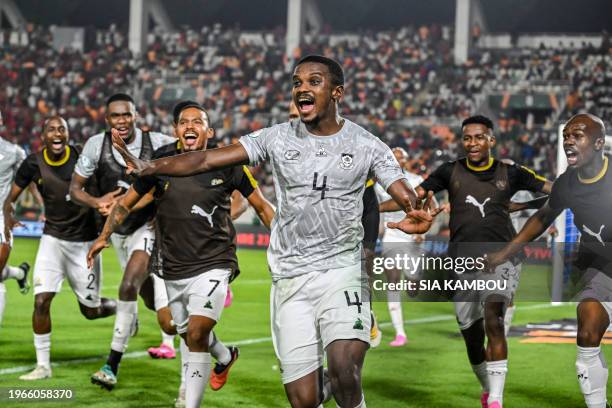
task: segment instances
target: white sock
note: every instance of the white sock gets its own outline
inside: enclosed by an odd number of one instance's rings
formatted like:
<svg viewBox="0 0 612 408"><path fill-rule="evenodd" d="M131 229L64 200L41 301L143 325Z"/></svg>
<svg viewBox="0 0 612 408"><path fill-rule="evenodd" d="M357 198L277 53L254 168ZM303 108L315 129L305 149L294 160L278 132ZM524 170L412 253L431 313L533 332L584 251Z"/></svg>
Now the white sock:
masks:
<svg viewBox="0 0 612 408"><path fill-rule="evenodd" d="M37 363L38 366L43 366L50 369L50 359L51 337L51 332L44 334L38 334L34 333L34 344L36 353Z"/></svg>
<svg viewBox="0 0 612 408"><path fill-rule="evenodd" d="M229 349L217 338L213 331L211 330L209 340L209 349L210 353L220 364L227 365L231 360L231 353Z"/></svg>
<svg viewBox="0 0 612 408"><path fill-rule="evenodd" d="M190 350L187 364L186 377L186 408L199 408L202 400L205 389L209 379L211 364L211 354L206 352L191 352Z"/></svg>
<svg viewBox="0 0 612 408"><path fill-rule="evenodd" d="M0 325L2 322L5 305L6 299L5 287L4 284L0 281Z"/></svg>
<svg viewBox="0 0 612 408"><path fill-rule="evenodd" d="M472 365L472 369L474 373L479 381L483 392L489 392L489 381L487 371L487 365L486 361L484 361L477 365Z"/></svg>
<svg viewBox="0 0 612 408"><path fill-rule="evenodd" d="M588 408L606 408L606 387L608 376L608 368L603 354L600 347L582 347L578 346L577 358L576 363L576 368L579 384Z"/></svg>
<svg viewBox="0 0 612 408"><path fill-rule="evenodd" d="M187 368L188 357L189 355L189 351L185 341L181 336L180 339L180 343L179 348L180 346L181 362L181 387L184 388L185 386L185 372Z"/></svg>
<svg viewBox="0 0 612 408"><path fill-rule="evenodd" d="M367 408L366 406L365 399L364 395L362 395L362 399L361 402L354 408ZM336 404L337 408L341 408L338 404L337 406Z"/></svg>
<svg viewBox="0 0 612 408"><path fill-rule="evenodd" d="M175 348L174 345L174 339L175 335L166 334L163 330L159 330L161 331L162 340L162 344L163 344L173 349Z"/></svg>
<svg viewBox="0 0 612 408"><path fill-rule="evenodd" d="M8 266L8 265L4 267L4 268L1 275L2 275L0 281L3 281L9 279L23 279L24 275L24 271L20 268L18 267Z"/></svg>
<svg viewBox="0 0 612 408"><path fill-rule="evenodd" d="M508 360L503 360L486 362L486 367L489 383L489 391L488 404L490 405L496 401L501 405L503 405L503 394L506 376L508 369Z"/></svg>
<svg viewBox="0 0 612 408"><path fill-rule="evenodd" d="M507 338L510 329L513 317L516 307L514 306L508 306L506 310L504 318L504 327L505 335Z"/></svg>
<svg viewBox="0 0 612 408"><path fill-rule="evenodd" d="M111 345L111 349L123 353L127 349L128 343L131 333L132 326L137 316L137 301L126 301L118 300L117 305L115 321Z"/></svg>
<svg viewBox="0 0 612 408"><path fill-rule="evenodd" d="M407 336L404 330L403 316L402 311L401 302L395 302L388 301L388 308L392 323L397 335L401 335L405 337Z"/></svg>

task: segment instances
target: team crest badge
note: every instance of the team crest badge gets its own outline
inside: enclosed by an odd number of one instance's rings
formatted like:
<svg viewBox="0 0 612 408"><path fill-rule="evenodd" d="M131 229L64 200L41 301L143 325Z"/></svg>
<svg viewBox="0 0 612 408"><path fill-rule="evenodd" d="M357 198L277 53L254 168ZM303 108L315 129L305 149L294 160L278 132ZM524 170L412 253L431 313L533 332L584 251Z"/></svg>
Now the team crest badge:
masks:
<svg viewBox="0 0 612 408"><path fill-rule="evenodd" d="M209 309L213 309L211 301L209 300L204 306L203 308Z"/></svg>
<svg viewBox="0 0 612 408"><path fill-rule="evenodd" d="M497 180L495 184L499 191L500 190L504 190L506 189L507 183L505 180Z"/></svg>
<svg viewBox="0 0 612 408"><path fill-rule="evenodd" d="M300 154L300 152L296 150L287 150L284 154L285 161L286 160L296 160L299 158Z"/></svg>
<svg viewBox="0 0 612 408"><path fill-rule="evenodd" d="M362 330L364 329L363 324L360 318L358 318L355 323L353 327L353 329L358 330Z"/></svg>
<svg viewBox="0 0 612 408"><path fill-rule="evenodd" d="M213 180L212 178L211 184L212 186L216 186L224 183L223 179L218 178L214 178Z"/></svg>
<svg viewBox="0 0 612 408"><path fill-rule="evenodd" d="M340 167L345 170L349 170L353 168L354 167L353 154L343 153L341 155Z"/></svg>

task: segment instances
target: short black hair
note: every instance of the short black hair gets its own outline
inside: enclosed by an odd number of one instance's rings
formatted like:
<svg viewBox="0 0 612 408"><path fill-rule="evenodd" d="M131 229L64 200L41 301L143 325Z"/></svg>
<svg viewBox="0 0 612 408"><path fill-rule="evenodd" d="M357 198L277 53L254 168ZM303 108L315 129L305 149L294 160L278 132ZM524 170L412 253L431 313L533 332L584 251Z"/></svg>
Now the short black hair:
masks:
<svg viewBox="0 0 612 408"><path fill-rule="evenodd" d="M208 113L204 107L196 101L190 100L185 100L178 102L175 106L173 110L173 120L175 124L177 124L180 116L181 112L188 108L195 108L200 110L204 113L210 126L210 119Z"/></svg>
<svg viewBox="0 0 612 408"><path fill-rule="evenodd" d="M135 105L135 103L132 97L127 94L123 93L117 93L112 95L107 99L106 103L106 107L108 107L112 102L119 101L124 101L129 102Z"/></svg>
<svg viewBox="0 0 612 408"><path fill-rule="evenodd" d="M465 127L466 125L473 124L479 124L483 125L489 129L492 130L494 129L494 125L492 121L492 120L485 116L481 115L477 115L466 118L462 123L461 128Z"/></svg>
<svg viewBox="0 0 612 408"><path fill-rule="evenodd" d="M344 72L342 66L336 61L330 58L320 55L307 55L299 60L295 66L296 67L302 64L310 62L315 63L319 63L325 65L328 69L331 75L332 83L336 86L344 86Z"/></svg>

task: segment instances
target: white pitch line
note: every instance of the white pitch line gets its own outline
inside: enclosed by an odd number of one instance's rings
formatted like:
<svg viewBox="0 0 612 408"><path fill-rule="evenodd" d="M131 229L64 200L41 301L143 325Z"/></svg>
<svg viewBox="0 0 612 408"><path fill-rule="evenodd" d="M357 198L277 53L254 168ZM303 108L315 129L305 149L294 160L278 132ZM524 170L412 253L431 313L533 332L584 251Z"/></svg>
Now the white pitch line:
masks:
<svg viewBox="0 0 612 408"><path fill-rule="evenodd" d="M436 322L454 320L455 314L444 314L440 315L434 315L422 318L404 320L404 323L410 325L426 324ZM92 357L55 362L51 363L51 367L61 367L71 365L76 365L86 363L90 363L102 360L107 356ZM34 369L36 365L28 365L24 366L18 366L4 369L0 369L0 376L26 372ZM224 342L228 344L240 346L269 342L273 339L270 337L262 337L258 338L248 339L231 342ZM535 304L537 305L519 306L518 310L542 309L543 308L556 307L551 304ZM148 355L148 353L143 351L124 353L123 358L126 359L140 358ZM378 327L387 327L393 324L390 322L381 322Z"/></svg>

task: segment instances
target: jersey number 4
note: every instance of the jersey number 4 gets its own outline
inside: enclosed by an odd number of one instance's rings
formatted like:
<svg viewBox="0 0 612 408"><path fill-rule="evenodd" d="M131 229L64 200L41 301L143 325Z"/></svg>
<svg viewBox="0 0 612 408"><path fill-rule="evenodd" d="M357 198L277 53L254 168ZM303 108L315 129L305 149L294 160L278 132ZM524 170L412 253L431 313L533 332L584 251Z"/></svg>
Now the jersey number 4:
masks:
<svg viewBox="0 0 612 408"><path fill-rule="evenodd" d="M349 295L348 291L344 291L345 296L347 303L348 306L357 306L359 315L361 312L361 307L363 303L360 300L357 292L353 292L355 298L355 302L352 302Z"/></svg>
<svg viewBox="0 0 612 408"><path fill-rule="evenodd" d="M323 180L321 186L317 186L318 178L318 172L314 172L313 182L313 186L312 190L315 191L321 191L321 199L325 199L325 192L330 190L327 186L327 176L323 176Z"/></svg>

